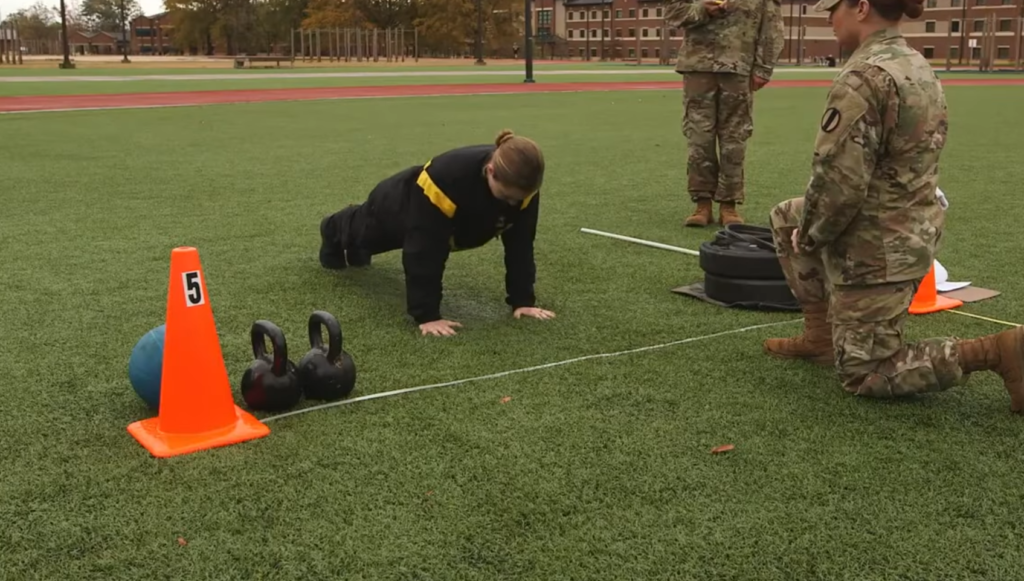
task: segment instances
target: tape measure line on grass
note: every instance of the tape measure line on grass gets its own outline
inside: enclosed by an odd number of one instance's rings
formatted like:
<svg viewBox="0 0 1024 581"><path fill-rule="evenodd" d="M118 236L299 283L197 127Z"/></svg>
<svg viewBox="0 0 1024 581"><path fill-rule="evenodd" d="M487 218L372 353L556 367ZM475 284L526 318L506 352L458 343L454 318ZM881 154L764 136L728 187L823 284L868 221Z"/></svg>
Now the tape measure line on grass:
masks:
<svg viewBox="0 0 1024 581"><path fill-rule="evenodd" d="M648 351L658 350L683 344L707 340L723 336L800 322L803 319L793 319L785 321L744 327L701 336L683 339L660 344L609 353L593 354L555 362L463 379L372 394L301 409L261 419L264 423L315 411L377 399L436 388L454 386L468 383L501 378L517 374L548 369L589 360L618 357Z"/></svg>

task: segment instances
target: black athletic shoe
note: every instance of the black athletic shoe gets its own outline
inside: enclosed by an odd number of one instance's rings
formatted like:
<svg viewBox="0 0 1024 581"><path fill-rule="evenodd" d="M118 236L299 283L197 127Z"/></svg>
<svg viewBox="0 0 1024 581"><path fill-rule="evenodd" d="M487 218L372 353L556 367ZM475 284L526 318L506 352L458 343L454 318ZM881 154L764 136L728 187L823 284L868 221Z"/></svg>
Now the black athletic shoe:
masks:
<svg viewBox="0 0 1024 581"><path fill-rule="evenodd" d="M363 267L371 265L371 254L364 250L350 249L346 251L346 256L348 264L354 267Z"/></svg>
<svg viewBox="0 0 1024 581"><path fill-rule="evenodd" d="M321 245L319 253L319 259L321 264L324 268L338 270L343 269L347 266L344 252L336 250L329 228L329 224L330 216L323 218L320 224L321 241Z"/></svg>

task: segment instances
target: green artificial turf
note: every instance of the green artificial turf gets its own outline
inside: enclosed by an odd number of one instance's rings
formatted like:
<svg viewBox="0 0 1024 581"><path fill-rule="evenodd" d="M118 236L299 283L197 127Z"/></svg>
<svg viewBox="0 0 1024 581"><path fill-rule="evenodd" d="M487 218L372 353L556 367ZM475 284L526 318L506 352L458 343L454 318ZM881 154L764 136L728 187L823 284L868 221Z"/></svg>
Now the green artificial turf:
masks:
<svg viewBox="0 0 1024 581"><path fill-rule="evenodd" d="M523 84L524 75L492 75L383 77L333 77L289 78L243 78L226 80L168 80L57 82L34 82L0 83L0 96L99 94L232 90L294 89L324 87L393 86L454 84ZM630 82L678 80L678 74L674 77L664 73L620 75L564 75L544 73L534 77L539 82Z"/></svg>
<svg viewBox="0 0 1024 581"><path fill-rule="evenodd" d="M259 75L240 75L235 78L185 79L156 78L140 80L110 81L34 81L0 82L0 97L9 96L135 93L150 92L233 90L291 89L321 87L379 86L458 84L522 84L525 77L522 71L508 71L498 75L474 75L472 69L448 75L428 76L367 76L266 78ZM537 71L533 77L537 83L583 82L588 83L663 81L681 81L681 76L671 70L636 73L608 71L601 74L577 74L555 71ZM829 79L835 73L820 69L816 71L779 72L778 79Z"/></svg>
<svg viewBox="0 0 1024 581"><path fill-rule="evenodd" d="M199 248L235 399L241 374L250 361L248 328L255 319L268 318L285 329L294 361L306 351L306 318L317 308L338 315L359 370L357 396L792 320L794 315L725 310L668 292L702 277L694 257L578 233L587 227L693 248L714 232L680 228L688 210L678 91L340 101L0 116L4 208L0 216L0 353L0 499L0 579L544 579L944 579L1020 579L1023 556L1022 418L1012 416L999 379L979 373L967 388L900 402L865 401L843 393L831 369L768 359L760 351L763 338L798 331L798 323L722 336L665 348L343 406L275 421L266 439L162 461L154 460L124 430L129 423L151 415L127 383L127 359L137 338L164 321L170 249L187 244ZM400 255L379 256L371 268L334 274L318 267L319 218L363 197L380 178L456 145L488 141L505 126L539 140L549 160L537 245L540 304L559 313L556 321L514 321L503 304L501 244L450 257L443 313L466 326L455 339L421 338L405 318ZM951 203L943 261L953 276L1005 294L963 310L1010 321L1024 322L1017 227L1024 213L1020 159L1023 87L949 88L951 128L940 181ZM759 94L747 168L748 220L762 225L772 204L803 192L826 88L766 90ZM910 319L908 337L999 332L999 325L945 313ZM723 443L736 445L728 455L708 452Z"/></svg>
<svg viewBox="0 0 1024 581"><path fill-rule="evenodd" d="M522 84L524 77L522 71L506 71L498 75L476 75L470 70L454 71L452 75L418 76L411 72L408 76L356 76L322 77L313 76L284 78L272 78L261 75L236 75L230 79L212 77L208 79L154 77L120 81L0 81L0 97L49 95L108 94L193 91L286 89L330 87L465 84ZM671 69L636 72L608 70L601 70L599 74L578 74L582 67L573 71L537 70L533 77L537 83L599 83L663 81L681 81L681 77ZM837 69L816 68L804 70L779 70L775 76L776 81L828 81L836 75ZM940 72L942 79L1003 79L1022 78L1024 75Z"/></svg>

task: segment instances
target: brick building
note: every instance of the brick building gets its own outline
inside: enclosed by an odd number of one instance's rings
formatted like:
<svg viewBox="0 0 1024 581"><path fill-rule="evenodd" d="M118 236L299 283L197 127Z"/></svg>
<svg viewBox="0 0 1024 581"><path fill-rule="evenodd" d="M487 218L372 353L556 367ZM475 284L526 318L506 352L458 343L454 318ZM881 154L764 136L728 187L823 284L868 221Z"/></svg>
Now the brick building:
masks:
<svg viewBox="0 0 1024 581"><path fill-rule="evenodd" d="M85 31L70 29L68 35L69 52L73 55L112 55L121 53L121 45L119 41L123 34L119 31L112 32L102 31Z"/></svg>
<svg viewBox="0 0 1024 581"><path fill-rule="evenodd" d="M667 63L673 60L682 38L677 31L668 29L663 22L664 9L660 0L534 0L535 27L538 44L554 48L554 57L587 60L621 60L654 59Z"/></svg>
<svg viewBox="0 0 1024 581"><path fill-rule="evenodd" d="M989 14L995 15L995 59L997 63L1010 64L1018 61L1024 48L1022 36L1024 0L925 0L925 13L917 19L904 21L901 30L911 45L936 64L945 64L947 56L953 65L970 65L978 62L982 55L981 40ZM814 2L783 0L783 10L786 42L780 59L787 62L810 62L830 55L841 58L849 55L842 55L826 16L813 11Z"/></svg>
<svg viewBox="0 0 1024 581"><path fill-rule="evenodd" d="M664 4L661 0L534 0L533 6L538 58L568 58L588 60L642 60L672 64L683 39L681 30L668 29L663 22ZM912 45L937 64L944 64L948 55L954 65L972 65L981 57L981 38L988 14L995 14L995 60L1004 64L1016 62L1024 51L1024 0L925 0L925 13L918 19L905 21L901 28ZM814 0L783 0L785 44L780 57L783 63L812 63L830 56L843 58L825 15L813 12Z"/></svg>
<svg viewBox="0 0 1024 581"><path fill-rule="evenodd" d="M130 21L131 50L132 54L155 55L175 54L179 52L173 44L174 25L171 21L169 12L164 12L152 15L142 15Z"/></svg>

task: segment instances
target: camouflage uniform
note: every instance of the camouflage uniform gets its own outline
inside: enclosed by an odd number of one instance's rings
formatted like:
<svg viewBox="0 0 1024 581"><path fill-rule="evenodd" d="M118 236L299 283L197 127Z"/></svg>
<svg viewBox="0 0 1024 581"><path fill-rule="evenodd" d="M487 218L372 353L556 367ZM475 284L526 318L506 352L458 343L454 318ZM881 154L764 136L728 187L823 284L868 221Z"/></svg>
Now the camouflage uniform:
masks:
<svg viewBox="0 0 1024 581"><path fill-rule="evenodd" d="M706 225L710 218L712 199L722 204L723 222L741 222L734 205L744 202L744 168L746 144L753 132L752 113L753 104L752 75L769 81L784 41L784 31L779 0L726 0L723 14L713 17L708 14L701 0L675 0L667 6L665 20L671 26L684 28L684 41L679 53L675 70L684 76L684 110L682 129L688 143L687 173L689 194L703 220L687 220L690 225Z"/></svg>
<svg viewBox="0 0 1024 581"><path fill-rule="evenodd" d="M831 355L845 390L856 395L885 398L945 390L965 382L965 373L990 368L1003 374L1015 408L1024 406L1024 392L1019 375L1024 353L1024 335L1019 328L995 338L979 339L965 347L954 338L931 339L914 344L904 343L903 326L918 285L931 268L943 233L944 211L936 194L939 158L947 138L947 109L943 91L929 63L893 28L868 36L833 82L815 144L811 178L804 197L784 202L773 208L770 219L778 253L791 289L805 309L805 335L795 340L768 340L767 351L786 356ZM792 230L798 229L798 252L792 252ZM835 5L839 0L823 0L818 5Z"/></svg>

